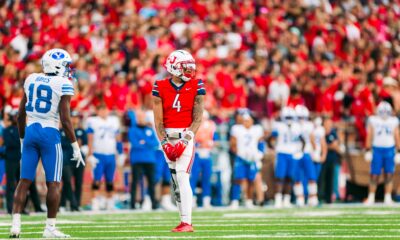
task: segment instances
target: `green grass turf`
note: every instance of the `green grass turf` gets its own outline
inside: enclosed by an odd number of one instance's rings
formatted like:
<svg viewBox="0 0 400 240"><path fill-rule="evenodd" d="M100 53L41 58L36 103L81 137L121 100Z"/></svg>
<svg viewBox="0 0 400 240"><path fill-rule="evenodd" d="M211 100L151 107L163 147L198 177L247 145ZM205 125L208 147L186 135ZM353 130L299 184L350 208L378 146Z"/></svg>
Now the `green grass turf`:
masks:
<svg viewBox="0 0 400 240"><path fill-rule="evenodd" d="M59 214L58 221L58 228L76 239L206 239L221 239L225 238L232 239L400 239L400 205L392 207L365 207L358 205L337 205L318 208L297 208L276 210L272 208L263 208L252 210L240 210L234 211L227 209L218 209L210 211L195 211L193 217L194 233L171 233L170 230L179 223L177 212L124 212L93 214L89 212L70 214ZM23 216L22 238L35 239L40 238L44 227L45 215L36 215L34 216ZM8 238L9 227L11 216L0 216L0 238Z"/></svg>

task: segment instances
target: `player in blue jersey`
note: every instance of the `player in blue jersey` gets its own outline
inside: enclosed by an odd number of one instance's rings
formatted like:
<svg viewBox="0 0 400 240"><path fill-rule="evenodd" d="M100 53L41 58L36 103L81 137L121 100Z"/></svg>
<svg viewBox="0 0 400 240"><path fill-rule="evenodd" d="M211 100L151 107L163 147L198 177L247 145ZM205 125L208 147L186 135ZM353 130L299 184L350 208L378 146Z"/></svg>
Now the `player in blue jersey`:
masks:
<svg viewBox="0 0 400 240"><path fill-rule="evenodd" d="M314 164L313 165L312 154L316 148L315 141L315 137L313 133L314 128L314 124L309 120L309 110L305 106L301 105L297 105L295 109L297 117L299 121L298 123L300 126L301 135L305 142L305 145L302 158L294 160L294 183L293 190L296 197L296 204L300 207L304 206L305 202L304 193L304 189L302 181L303 176L308 183L307 187L308 191L308 204L311 206L317 206L318 202L317 191L318 193L317 184L317 177Z"/></svg>
<svg viewBox="0 0 400 240"><path fill-rule="evenodd" d="M366 146L367 151L365 155L365 160L370 161L372 160L371 165L369 192L368 198L365 203L368 205L374 204L375 200L375 194L377 187L379 177L382 172L382 168L384 171L385 187L384 204L393 204L392 195L391 197L393 186L393 176L395 168L395 161L400 162L400 146L399 123L398 117L392 116L392 106L387 102L381 102L377 107L377 112L375 116L369 117L368 122ZM396 146L398 152L396 155ZM372 146L372 152L370 151Z"/></svg>
<svg viewBox="0 0 400 240"><path fill-rule="evenodd" d="M101 209L100 198L99 193L101 181L104 175L105 180L107 200L106 207L107 210L113 210L115 205L113 200L114 182L114 177L116 169L116 163L117 161L116 156L118 153L118 161L124 162L123 148L123 144L121 140L120 129L120 122L118 117L110 115L107 106L104 104L100 104L97 108L97 115L87 119L88 147L89 149L87 161L91 164L93 171L93 180L92 188L93 192L92 205L92 210L96 211Z"/></svg>
<svg viewBox="0 0 400 240"><path fill-rule="evenodd" d="M21 169L21 177L16 190L14 198L12 222L10 234L10 238L18 238L21 231L21 213L25 204L28 189L35 177L36 169L40 158L44 168L46 178L46 182L48 191L46 200L48 212L46 224L43 235L44 238L65 238L70 236L56 229L55 225L57 212L59 207L62 169L63 163L60 139L59 124L61 121L63 128L73 147L73 161L77 161L77 168L81 164L85 164L82 157L70 117L70 102L71 98L74 94L74 88L72 83L69 79L70 75L70 65L72 61L71 57L65 50L59 49L52 49L44 53L41 63L44 73L34 73L29 75L24 82L24 95L19 106L18 127L20 137L22 154Z"/></svg>
<svg viewBox="0 0 400 240"><path fill-rule="evenodd" d="M301 127L296 121L296 114L294 109L289 107L284 107L281 111L281 121L277 121L273 123L273 131L267 142L270 148L274 148L276 152L275 173L276 182L275 205L276 208L287 207L291 206L290 200L291 184L293 177L294 160L302 158L305 142L301 135ZM271 142L274 138L276 143L274 147Z"/></svg>

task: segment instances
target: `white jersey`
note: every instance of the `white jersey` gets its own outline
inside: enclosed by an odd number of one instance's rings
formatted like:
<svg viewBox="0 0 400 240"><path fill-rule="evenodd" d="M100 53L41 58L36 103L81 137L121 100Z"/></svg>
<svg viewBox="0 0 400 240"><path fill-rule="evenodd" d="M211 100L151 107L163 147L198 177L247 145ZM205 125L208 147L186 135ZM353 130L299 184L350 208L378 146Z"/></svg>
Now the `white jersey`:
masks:
<svg viewBox="0 0 400 240"><path fill-rule="evenodd" d="M316 148L315 151L319 154L321 153L322 149L322 145L321 145L323 137L324 139L325 137L325 130L323 126L316 126L313 132L315 141Z"/></svg>
<svg viewBox="0 0 400 240"><path fill-rule="evenodd" d="M394 131L399 125L399 120L395 117L389 117L385 119L378 116L371 116L368 120L368 125L372 126L373 130L372 136L373 138L372 146L375 147L382 147L386 148L389 147L393 147L395 144Z"/></svg>
<svg viewBox="0 0 400 240"><path fill-rule="evenodd" d="M301 130L301 134L305 142L305 146L304 153L310 153L314 150L313 149L311 141L311 134L313 134L314 126L312 122L308 121L305 121L300 123Z"/></svg>
<svg viewBox="0 0 400 240"><path fill-rule="evenodd" d="M300 151L301 145L300 137L301 135L301 129L299 124L298 123L294 123L289 127L286 123L282 122L274 122L273 125L273 135L277 137L276 146L276 153L294 154Z"/></svg>
<svg viewBox="0 0 400 240"><path fill-rule="evenodd" d="M87 132L93 134L93 152L99 154L112 155L117 153L116 144L117 146L117 140L116 138L119 133L120 125L119 118L112 116L108 116L106 119L96 116L87 119Z"/></svg>
<svg viewBox="0 0 400 240"><path fill-rule="evenodd" d="M237 141L237 155L241 158L248 161L259 161L262 157L262 153L258 149L258 145L260 140L264 134L263 128L259 125L254 125L249 128L247 128L242 125L237 124L237 125L232 126L231 132L231 136L235 137Z"/></svg>
<svg viewBox="0 0 400 240"><path fill-rule="evenodd" d="M58 129L60 120L59 115L59 105L62 95L74 95L74 88L72 82L68 78L57 76L51 76L40 73L31 73L26 79L24 83L24 91L27 97L27 102L25 106L27 117L28 118L27 123L28 126L34 123L38 123L42 125L42 127L50 127Z"/></svg>

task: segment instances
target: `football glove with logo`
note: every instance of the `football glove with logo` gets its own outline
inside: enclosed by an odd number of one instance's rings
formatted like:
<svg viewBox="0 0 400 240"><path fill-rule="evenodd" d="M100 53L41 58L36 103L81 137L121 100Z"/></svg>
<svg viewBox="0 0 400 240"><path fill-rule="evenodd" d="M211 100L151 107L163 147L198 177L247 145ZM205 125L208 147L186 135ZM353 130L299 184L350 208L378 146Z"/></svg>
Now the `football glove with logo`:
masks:
<svg viewBox="0 0 400 240"><path fill-rule="evenodd" d="M176 156L176 158L178 158L182 155L190 141L194 138L194 133L191 131L185 131L183 134L182 138L175 144L174 148L174 152Z"/></svg>
<svg viewBox="0 0 400 240"><path fill-rule="evenodd" d="M167 138L165 138L161 141L161 145L164 152L167 157L170 161L176 161L176 157L177 158L174 152L174 146L169 142Z"/></svg>

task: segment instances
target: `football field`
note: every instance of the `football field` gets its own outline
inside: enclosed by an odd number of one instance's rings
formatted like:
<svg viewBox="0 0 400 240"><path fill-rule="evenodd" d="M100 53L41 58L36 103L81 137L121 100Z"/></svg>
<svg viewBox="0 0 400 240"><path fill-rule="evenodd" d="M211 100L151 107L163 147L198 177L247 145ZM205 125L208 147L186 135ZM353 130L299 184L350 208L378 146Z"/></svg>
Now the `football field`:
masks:
<svg viewBox="0 0 400 240"><path fill-rule="evenodd" d="M88 212L69 214L59 214L58 226L61 230L70 235L75 239L205 239L400 239L400 205L389 207L376 206L367 208L360 205L337 205L317 208L297 208L277 210L272 208L261 208L253 210L244 210L215 209L211 211L202 211L198 210L193 213L195 233L173 233L169 231L179 223L177 212L134 212L126 211L111 213L101 213L97 214ZM36 239L41 237L44 225L45 215L23 216L23 222L21 238ZM8 233L11 216L0 216L0 238L8 238Z"/></svg>

